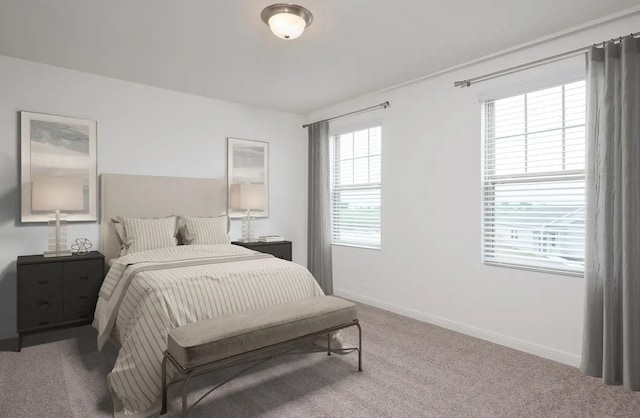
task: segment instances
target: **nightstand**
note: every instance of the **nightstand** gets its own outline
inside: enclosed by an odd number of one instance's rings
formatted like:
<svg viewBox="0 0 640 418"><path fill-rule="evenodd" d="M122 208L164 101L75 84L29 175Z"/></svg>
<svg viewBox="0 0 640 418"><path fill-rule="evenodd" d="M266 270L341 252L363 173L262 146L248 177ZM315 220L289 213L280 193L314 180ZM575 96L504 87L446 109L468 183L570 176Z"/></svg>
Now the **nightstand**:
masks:
<svg viewBox="0 0 640 418"><path fill-rule="evenodd" d="M231 244L242 246L249 249L260 252L271 254L277 257L285 260L292 261L292 241L260 242L261 241L249 242L235 241Z"/></svg>
<svg viewBox="0 0 640 418"><path fill-rule="evenodd" d="M85 255L75 255L64 257L44 257L43 255L19 256L17 260L17 318L18 346L17 351L21 350L23 335L59 327L88 324L92 322L99 291L104 277L104 256L96 250Z"/></svg>

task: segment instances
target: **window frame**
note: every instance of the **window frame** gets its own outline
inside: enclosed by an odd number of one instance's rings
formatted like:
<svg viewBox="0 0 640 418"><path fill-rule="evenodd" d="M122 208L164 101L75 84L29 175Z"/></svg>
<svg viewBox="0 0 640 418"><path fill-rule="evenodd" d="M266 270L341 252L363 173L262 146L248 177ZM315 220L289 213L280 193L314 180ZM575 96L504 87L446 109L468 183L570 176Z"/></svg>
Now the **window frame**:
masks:
<svg viewBox="0 0 640 418"><path fill-rule="evenodd" d="M521 184L525 185L533 181L550 182L565 182L582 181L586 192L586 128L586 82L585 86L585 118L582 124L567 124L566 87L571 84L586 80L583 76L569 80L564 80L559 83L539 85L534 88L495 98L482 98L481 103L481 134L482 138L481 191L482 216L481 221L481 256L483 265L578 277L584 277L585 266L583 257L581 270L564 268L558 262L557 267L532 265L528 264L500 261L501 254L489 256L487 250L491 242L497 242L495 222L496 215L487 213L496 210L496 186L503 184ZM561 127L529 131L527 100L529 94L549 89L561 86L562 108ZM540 171L529 172L529 147L528 136L553 131L562 131L562 168L558 170ZM522 132L499 137L495 137L495 101L513 98L524 95L524 124ZM489 170L495 170L497 161L495 144L497 140L518 136L523 137L524 165L524 172L513 174L490 174L486 167L493 167ZM585 139L584 167L582 169L566 170L567 152L566 146L567 130L583 127ZM547 230L544 235L538 231L532 231L533 238L532 249L540 247L541 253L548 252L550 247L557 248L557 232ZM493 238L488 234L490 230L487 226L487 219L494 221L493 228ZM510 236L518 238L518 231L510 228ZM548 233L553 233L553 238L549 238Z"/></svg>
<svg viewBox="0 0 640 418"><path fill-rule="evenodd" d="M354 128L331 133L330 138L330 174L330 191L331 245L350 247L374 250L381 250L382 246L382 124L378 123L372 123ZM378 225L379 239L376 245L368 241L348 240L336 240L336 230L337 226L334 222L336 214L334 210L336 199L336 195L345 191L376 191L377 189L379 196L380 215ZM372 157L380 157L380 182L355 183L347 185L336 185L336 179L339 178L340 172L339 162L349 160L353 161L365 158L370 162ZM340 148L336 146L337 140L340 136L352 134L354 137L357 132L365 131L366 130L368 134L367 141L367 155L356 157L355 153L349 158L340 159ZM371 130L376 129L378 127L380 131L380 149L378 154L371 154ZM369 178L371 175L371 166L368 165L367 173ZM355 167L353 173L355 178Z"/></svg>

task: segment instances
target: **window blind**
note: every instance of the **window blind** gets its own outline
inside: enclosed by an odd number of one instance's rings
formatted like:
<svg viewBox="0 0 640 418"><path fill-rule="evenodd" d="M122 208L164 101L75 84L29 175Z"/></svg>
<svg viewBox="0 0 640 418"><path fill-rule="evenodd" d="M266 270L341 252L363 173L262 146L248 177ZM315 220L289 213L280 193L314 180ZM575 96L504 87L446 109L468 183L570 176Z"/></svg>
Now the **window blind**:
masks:
<svg viewBox="0 0 640 418"><path fill-rule="evenodd" d="M331 189L332 243L337 244L342 244L375 248L380 248L381 234L381 126L333 136L331 143Z"/></svg>
<svg viewBox="0 0 640 418"><path fill-rule="evenodd" d="M483 258L485 263L516 266L561 272L579 273L584 270L585 208L585 155L586 87L583 81L556 86L498 100L487 100L482 103L483 165Z"/></svg>

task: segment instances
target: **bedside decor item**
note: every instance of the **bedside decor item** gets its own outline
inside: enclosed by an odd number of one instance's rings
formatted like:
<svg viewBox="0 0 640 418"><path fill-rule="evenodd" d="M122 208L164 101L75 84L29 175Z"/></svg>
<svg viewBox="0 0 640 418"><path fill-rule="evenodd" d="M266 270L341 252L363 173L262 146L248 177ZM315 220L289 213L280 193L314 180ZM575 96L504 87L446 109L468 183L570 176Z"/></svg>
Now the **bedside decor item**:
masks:
<svg viewBox="0 0 640 418"><path fill-rule="evenodd" d="M253 241L252 230L251 225L253 217L253 211L261 211L265 209L266 205L266 189L264 184L260 183L237 183L231 185L230 191L229 204L231 209L245 211L242 221L242 241L247 242Z"/></svg>
<svg viewBox="0 0 640 418"><path fill-rule="evenodd" d="M284 241L284 237L283 237L279 235L268 235L264 236L260 236L258 239L258 241L263 242L275 242Z"/></svg>
<svg viewBox="0 0 640 418"><path fill-rule="evenodd" d="M268 217L269 199L268 187L269 149L269 144L266 142L232 138L227 138L228 161L227 163L228 171L227 175L229 208L228 212L230 219L238 219L242 217L246 214L246 209L234 209L231 204L231 187L235 184L262 184L264 188L264 203L259 211L253 214L256 217Z"/></svg>
<svg viewBox="0 0 640 418"><path fill-rule="evenodd" d="M289 40L298 38L313 21L313 16L311 12L305 8L301 6L289 3L280 3L268 6L261 12L261 18L265 24L269 26L273 34L280 39Z"/></svg>
<svg viewBox="0 0 640 418"><path fill-rule="evenodd" d="M67 248L66 235L66 231L67 215L60 211L78 211L83 209L84 205L82 180L80 178L70 177L37 176L33 178L31 202L34 211L43 211L54 212L49 215L49 250L44 253L44 257L50 257L71 256L71 251Z"/></svg>
<svg viewBox="0 0 640 418"><path fill-rule="evenodd" d="M67 117L28 112L22 111L20 115L21 123L21 222L47 222L49 218L48 209L44 210L34 207L32 189L35 177L55 177L74 178L81 182L83 203L79 209L69 209L68 222L97 221L96 188L97 174L96 149L97 127L96 121Z"/></svg>
<svg viewBox="0 0 640 418"><path fill-rule="evenodd" d="M89 254L91 247L92 249L92 244L90 240L85 238L77 238L71 246L72 251L74 255L84 255Z"/></svg>

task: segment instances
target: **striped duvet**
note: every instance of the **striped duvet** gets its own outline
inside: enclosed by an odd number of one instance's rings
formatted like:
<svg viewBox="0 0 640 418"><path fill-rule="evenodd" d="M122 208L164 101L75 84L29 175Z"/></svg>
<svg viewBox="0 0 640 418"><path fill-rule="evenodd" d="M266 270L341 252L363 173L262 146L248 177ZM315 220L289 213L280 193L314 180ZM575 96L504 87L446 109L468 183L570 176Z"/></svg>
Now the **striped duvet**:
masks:
<svg viewBox="0 0 640 418"><path fill-rule="evenodd" d="M302 266L230 244L183 246L138 252L121 257L114 262L101 289L93 325L98 331L99 349L111 335L120 345L119 355L108 380L113 397L115 416L146 416L158 412L161 393L161 361L169 330L189 323L243 311L323 295L322 291L311 274Z"/></svg>

